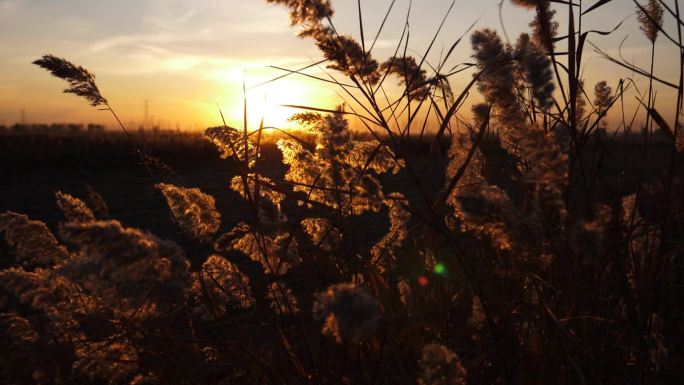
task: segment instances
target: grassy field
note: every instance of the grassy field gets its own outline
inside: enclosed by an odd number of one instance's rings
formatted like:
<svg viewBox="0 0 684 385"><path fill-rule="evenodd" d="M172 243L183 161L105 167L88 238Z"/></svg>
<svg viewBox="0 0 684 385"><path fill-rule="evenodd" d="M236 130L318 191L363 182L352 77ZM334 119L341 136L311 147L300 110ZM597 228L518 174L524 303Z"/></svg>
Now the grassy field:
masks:
<svg viewBox="0 0 684 385"><path fill-rule="evenodd" d="M24 213L55 228L62 219L62 214L55 202L54 195L57 190L76 196L86 196L89 187L102 195L108 206L111 216L132 227L148 230L162 237L173 239L184 236L176 225L163 198L153 186L158 182L173 183L198 188L216 199L217 210L222 214L224 231L228 230L249 215L246 206L235 203L240 200L239 194L229 188L229 181L235 176L239 167L231 159L221 159L219 151L201 134L177 132L137 134L130 139L118 132L84 133L40 134L3 134L0 141L0 211L7 210ZM659 170L668 160L668 141L660 141L662 150L656 146L649 164L644 167L639 157L642 147L638 136L618 135L587 147L587 158L601 158L600 172L590 189L593 199L602 196L605 203L610 196L623 196L633 189L641 174L650 180L657 178ZM445 144L436 155L428 160L429 140L415 137L403 145L412 153L412 167L418 171L429 161L429 175L425 180L430 194L435 195L443 188L445 171L448 161ZM283 179L286 168L275 144L277 137L271 137L263 143L262 158L257 167L260 173L273 179ZM379 178L387 192L400 192L416 202L419 198L419 191L405 172L398 175L384 175ZM137 152L138 147L154 160L150 164L152 175L141 162ZM578 179L572 188L580 198L583 194L584 182ZM363 233L379 237L380 230L373 231L371 222L369 231ZM294 133L305 138L304 133ZM189 242L184 247L192 247Z"/></svg>

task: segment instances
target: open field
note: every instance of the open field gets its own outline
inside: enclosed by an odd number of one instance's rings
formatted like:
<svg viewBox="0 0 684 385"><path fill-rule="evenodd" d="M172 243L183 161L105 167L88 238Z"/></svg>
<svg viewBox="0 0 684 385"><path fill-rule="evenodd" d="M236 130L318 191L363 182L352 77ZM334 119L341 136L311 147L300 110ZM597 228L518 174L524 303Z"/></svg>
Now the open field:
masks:
<svg viewBox="0 0 684 385"><path fill-rule="evenodd" d="M236 204L240 199L239 195L228 186L238 169L231 159L221 159L219 151L202 134L174 133L149 133L145 135L136 134L131 141L121 133L107 132L96 134L3 134L0 143L0 211L8 210L27 214L31 218L44 221L54 229L62 219L62 214L55 202L54 193L60 191L77 196L86 196L89 186L104 197L112 216L129 226L151 231L162 237L173 239L183 235L176 226L163 198L153 186L161 181L199 188L216 199L217 210L222 214L223 228L227 231L250 214L244 205ZM631 192L640 174L656 179L660 168L668 161L668 142L664 141L654 149L650 164L643 168L639 157L641 149L639 137L618 135L586 150L588 158L601 156L603 164L593 192L596 196L624 196ZM275 145L276 137L271 137L263 146L263 157L258 166L259 172L274 179L283 178L286 168ZM438 155L431 157L427 187L432 195L438 194L444 183L444 174L447 161L445 145ZM384 175L379 178L387 190L401 193L416 201L420 198L415 186L405 174ZM412 151L412 163L418 171L426 163L429 146L427 139L412 138L405 146ZM144 149L145 153L159 161L151 164L153 175L145 168L136 152L137 148ZM573 188L581 197L583 181L577 180Z"/></svg>

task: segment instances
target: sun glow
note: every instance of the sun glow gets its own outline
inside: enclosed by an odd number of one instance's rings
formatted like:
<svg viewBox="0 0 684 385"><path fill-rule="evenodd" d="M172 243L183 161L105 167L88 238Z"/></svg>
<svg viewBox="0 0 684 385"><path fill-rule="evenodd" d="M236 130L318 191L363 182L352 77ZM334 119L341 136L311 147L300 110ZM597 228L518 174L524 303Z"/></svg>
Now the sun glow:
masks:
<svg viewBox="0 0 684 385"><path fill-rule="evenodd" d="M280 129L288 129L297 128L297 125L287 120L294 114L305 110L287 106L307 106L319 108L330 108L334 103L326 91L315 81L290 77L268 82L281 74L271 72L267 75L261 74L257 76L245 74L244 78L246 93L242 89L242 75L231 71L219 75L225 83L231 83L232 88L239 84L238 90L227 94L223 103L224 113L228 124L237 127L244 127L245 104L246 108L248 129L253 130L258 129L263 119L263 127L274 127Z"/></svg>

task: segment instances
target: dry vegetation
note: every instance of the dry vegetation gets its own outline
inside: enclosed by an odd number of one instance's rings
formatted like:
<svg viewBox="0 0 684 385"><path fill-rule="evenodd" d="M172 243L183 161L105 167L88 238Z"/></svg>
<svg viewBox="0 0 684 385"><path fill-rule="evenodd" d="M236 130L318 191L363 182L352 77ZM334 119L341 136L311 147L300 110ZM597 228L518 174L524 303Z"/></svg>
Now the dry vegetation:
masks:
<svg viewBox="0 0 684 385"><path fill-rule="evenodd" d="M194 187L171 182L157 171L163 168L122 125L125 137L169 209L168 214L186 235L176 242L124 224L109 216L105 202L92 190L85 201L58 191L55 196L65 219L54 229L13 211L0 214L0 231L9 250L0 273L0 379L6 384L263 384L640 384L677 383L684 369L684 265L684 185L682 117L682 79L661 79L650 69L633 68L635 75L649 80L649 90L640 95L646 123L639 141L606 138L606 112L620 106L634 79L620 79L614 91L605 81L591 87L580 78L589 29L575 30L582 16L610 2L602 0L590 8L542 0L513 0L514 4L536 10L530 31L508 44L491 28L470 32L474 76L464 89L451 89L450 79L463 73L446 65L453 48L438 64L406 55L406 28L393 57L379 63L371 53L376 40L341 35L334 27L329 0L267 0L286 7L301 37L314 40L331 72L323 81L343 93L351 103L329 111L309 108L293 117L307 134L308 140L284 132L277 141L284 172L265 176L259 166L264 153L265 128L209 127L205 135L236 168L235 177L225 182L247 214L228 229L213 197ZM664 36L684 63L679 2L652 0L638 7L638 23L651 43ZM50 54L34 62L70 84L67 90L116 115L88 71ZM677 108L672 117L663 117L652 98L654 81L677 91ZM486 102L473 107L473 120L462 120L459 111L476 87ZM352 135L346 118L356 118L367 130L365 135ZM399 96L386 94L384 83L398 81L405 89ZM661 29L665 18L674 19L676 34ZM560 32L556 18L567 17L570 30ZM429 119L439 122L435 130L424 130ZM633 152L614 151L616 140ZM443 175L437 190L429 176ZM624 158L630 158L629 169L617 170ZM633 66L612 57L614 66ZM428 144L415 151L415 141ZM401 181L394 190L387 181Z"/></svg>

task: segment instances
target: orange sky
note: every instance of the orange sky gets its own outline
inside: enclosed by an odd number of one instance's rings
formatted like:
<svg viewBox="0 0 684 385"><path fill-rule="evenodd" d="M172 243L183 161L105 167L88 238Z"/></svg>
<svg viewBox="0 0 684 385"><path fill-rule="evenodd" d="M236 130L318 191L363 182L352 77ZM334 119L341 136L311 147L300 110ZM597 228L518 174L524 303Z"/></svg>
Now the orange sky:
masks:
<svg viewBox="0 0 684 385"><path fill-rule="evenodd" d="M112 126L111 117L73 96L60 94L63 84L29 63L44 53L52 53L84 66L96 74L102 92L126 123L134 127L144 123L144 101L148 99L150 120L170 128L199 129L220 123L219 107L231 125L240 126L242 119L242 82L250 86L283 73L266 67L272 65L294 69L311 63L321 58L311 41L296 38L285 10L258 0L121 0L117 1L67 0L0 0L0 124L12 124L20 120L20 111L24 109L27 122L97 122ZM282 104L299 104L330 108L340 101L335 88L327 84L292 76L264 87L253 89L248 93L250 125L256 125L263 114L267 124L283 126L286 117L295 111L278 106ZM593 36L589 39L614 55L625 36L622 55L645 68L648 64L649 43L638 30L632 1L617 0L583 20L585 28L608 30L627 17L625 24L610 37ZM500 29L497 0L475 1L459 0L428 59L435 61L479 17L478 26ZM410 50L423 53L452 0L414 0L410 19L411 31ZM374 52L375 57L382 61L394 51L408 7L409 0L398 0ZM584 77L590 86L604 78L614 87L620 77L629 77L630 73L598 58L587 48ZM334 21L339 31L358 36L356 0L331 0L337 12ZM679 61L671 45L661 38L657 48L656 73L677 82ZM512 39L526 27L534 14L505 2L503 10L505 26ZM364 0L363 5L367 34L374 35L391 0ZM658 86L658 107L667 112L673 111L674 93ZM450 61L454 64L470 61L470 48L466 39ZM468 72L451 79L456 93L471 78ZM647 87L644 79L635 78L640 88ZM325 76L321 70L314 68L309 73ZM559 21L566 13L565 9L559 9ZM668 22L665 27L674 32L674 24Z"/></svg>

